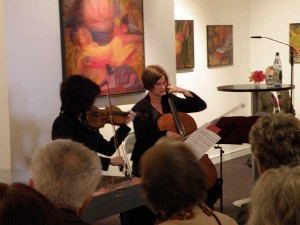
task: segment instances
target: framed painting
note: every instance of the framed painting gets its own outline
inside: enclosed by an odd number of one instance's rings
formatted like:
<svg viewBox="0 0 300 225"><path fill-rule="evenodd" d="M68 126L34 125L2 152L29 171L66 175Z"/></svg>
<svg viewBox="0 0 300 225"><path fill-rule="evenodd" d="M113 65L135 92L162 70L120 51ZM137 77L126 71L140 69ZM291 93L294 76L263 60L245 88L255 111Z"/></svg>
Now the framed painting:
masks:
<svg viewBox="0 0 300 225"><path fill-rule="evenodd" d="M207 63L208 67L224 66L229 65L233 65L233 26L231 25L207 25L207 57L208 59Z"/></svg>
<svg viewBox="0 0 300 225"><path fill-rule="evenodd" d="M293 47L293 51L294 63L300 63L300 23L292 23L294 24L290 24L289 39L289 44Z"/></svg>
<svg viewBox="0 0 300 225"><path fill-rule="evenodd" d="M87 77L100 86L101 90L101 95L112 94L122 94L134 92L144 91L141 81L141 74L145 66L144 53L143 5L142 0L59 0L61 36L63 78L76 74L79 74Z"/></svg>
<svg viewBox="0 0 300 225"><path fill-rule="evenodd" d="M176 35L175 33L176 49L176 67L177 69L188 68L194 68L194 27L193 20L175 20L175 29Z"/></svg>

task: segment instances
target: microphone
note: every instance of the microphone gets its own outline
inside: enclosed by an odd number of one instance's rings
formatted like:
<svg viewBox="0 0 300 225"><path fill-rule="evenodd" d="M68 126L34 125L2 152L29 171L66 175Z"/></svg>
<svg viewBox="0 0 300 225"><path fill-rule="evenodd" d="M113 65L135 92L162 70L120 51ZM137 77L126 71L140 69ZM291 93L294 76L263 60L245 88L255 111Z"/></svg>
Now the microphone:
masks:
<svg viewBox="0 0 300 225"><path fill-rule="evenodd" d="M282 43L281 44L289 46L291 49L296 51L293 46L290 45L286 43L267 37L261 36L250 36L250 38L258 39L262 39L262 38L271 40L278 43Z"/></svg>

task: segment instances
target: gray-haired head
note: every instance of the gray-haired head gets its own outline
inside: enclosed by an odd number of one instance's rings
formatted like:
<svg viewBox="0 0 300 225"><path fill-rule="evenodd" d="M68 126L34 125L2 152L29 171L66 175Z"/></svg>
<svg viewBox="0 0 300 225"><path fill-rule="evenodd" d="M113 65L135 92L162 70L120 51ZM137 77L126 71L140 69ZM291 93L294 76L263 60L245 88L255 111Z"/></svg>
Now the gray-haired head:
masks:
<svg viewBox="0 0 300 225"><path fill-rule="evenodd" d="M96 187L100 181L101 175L101 162L95 153L82 144L65 139L57 139L44 146L37 150L32 160L31 168L34 187L52 201L56 206L77 210L81 208L85 200L95 191Z"/></svg>
<svg viewBox="0 0 300 225"><path fill-rule="evenodd" d="M265 172L256 183L256 184L252 192L250 206L250 213L248 225L296 225L300 224L300 211L299 207L300 203L300 166L292 167L285 166L275 169L271 169Z"/></svg>

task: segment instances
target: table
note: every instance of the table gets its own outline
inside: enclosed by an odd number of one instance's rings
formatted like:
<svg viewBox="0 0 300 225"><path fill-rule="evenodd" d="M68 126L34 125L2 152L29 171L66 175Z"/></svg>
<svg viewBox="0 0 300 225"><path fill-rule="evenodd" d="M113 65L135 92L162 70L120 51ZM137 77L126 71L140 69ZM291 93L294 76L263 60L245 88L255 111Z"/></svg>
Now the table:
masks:
<svg viewBox="0 0 300 225"><path fill-rule="evenodd" d="M239 84L235 85L229 85L216 87L218 91L229 92L251 92L252 116L253 115L255 115L259 110L259 92L282 91L285 90L290 90L295 88L295 86L290 84L282 84L282 86L280 87L267 87L267 85L265 84L261 84L258 86L253 85L255 84Z"/></svg>
<svg viewBox="0 0 300 225"><path fill-rule="evenodd" d="M261 92L280 91L287 90L291 90L295 88L295 86L290 84L282 84L281 87L269 87L268 88L266 84L261 84L257 86L253 84L239 84L235 85L229 85L216 87L218 91L229 92L250 92L251 94L251 106L252 104L251 110L251 114L254 116L258 111L259 113L259 93ZM256 163L252 156L251 155L252 169L252 170L254 181L259 177L259 175ZM242 204L249 202L249 198L246 199L238 200L232 203L236 206L241 207Z"/></svg>

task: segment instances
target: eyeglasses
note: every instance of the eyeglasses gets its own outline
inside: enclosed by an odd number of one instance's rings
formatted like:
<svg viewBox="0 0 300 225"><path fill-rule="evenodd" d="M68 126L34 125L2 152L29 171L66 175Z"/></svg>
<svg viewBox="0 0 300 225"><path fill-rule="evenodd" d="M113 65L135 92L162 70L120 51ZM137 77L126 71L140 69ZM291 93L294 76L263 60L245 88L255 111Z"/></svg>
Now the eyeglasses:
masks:
<svg viewBox="0 0 300 225"><path fill-rule="evenodd" d="M161 85L166 86L167 85L167 81L163 81L161 82L157 82L156 81L155 86L163 86Z"/></svg>

